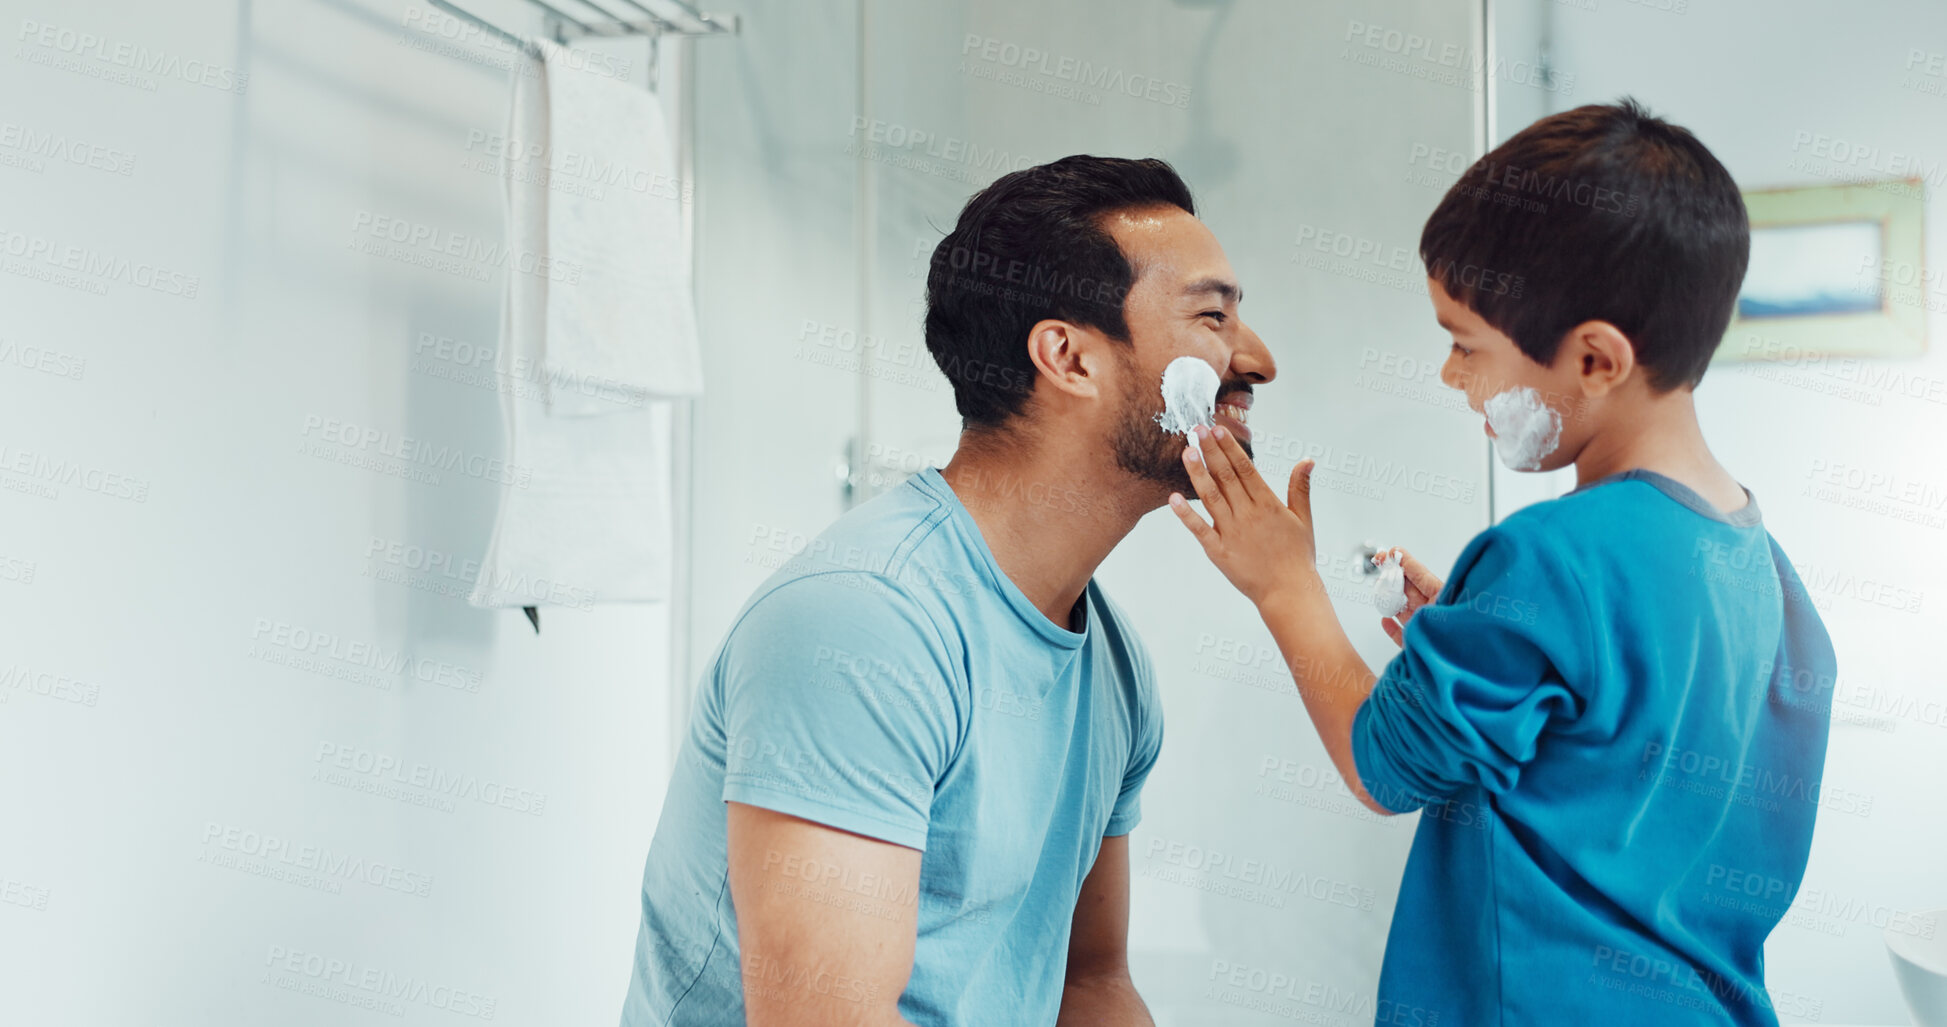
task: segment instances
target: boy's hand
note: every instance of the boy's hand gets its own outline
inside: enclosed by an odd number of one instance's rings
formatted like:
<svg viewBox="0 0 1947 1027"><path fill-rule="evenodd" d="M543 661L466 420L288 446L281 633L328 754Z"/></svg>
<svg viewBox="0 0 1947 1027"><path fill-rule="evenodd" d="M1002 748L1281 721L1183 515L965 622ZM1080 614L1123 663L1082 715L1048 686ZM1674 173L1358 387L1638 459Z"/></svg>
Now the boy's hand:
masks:
<svg viewBox="0 0 1947 1027"><path fill-rule="evenodd" d="M1291 472L1286 499L1281 500L1269 487L1235 438L1227 430L1198 427L1202 455L1195 446L1186 445L1183 460L1190 477L1214 524L1207 524L1180 494L1172 493L1171 508L1202 545L1205 552L1228 580L1260 608L1268 598L1282 591L1316 587L1315 544L1309 498L1310 477L1315 462L1303 460Z"/></svg>
<svg viewBox="0 0 1947 1027"><path fill-rule="evenodd" d="M1403 634L1406 624L1420 608L1432 602L1443 586L1443 582L1422 563L1401 548L1395 547L1376 554L1372 559L1378 564L1396 552L1402 557L1401 569L1404 573L1407 604L1406 609L1395 617L1382 618L1381 627L1395 643L1403 648Z"/></svg>

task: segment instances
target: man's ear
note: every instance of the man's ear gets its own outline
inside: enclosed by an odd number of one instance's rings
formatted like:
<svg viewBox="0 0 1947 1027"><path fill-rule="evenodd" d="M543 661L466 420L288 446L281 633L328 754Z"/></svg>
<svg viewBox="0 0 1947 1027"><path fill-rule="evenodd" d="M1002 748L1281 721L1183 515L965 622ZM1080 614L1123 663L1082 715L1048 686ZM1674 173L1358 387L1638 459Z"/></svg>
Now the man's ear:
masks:
<svg viewBox="0 0 1947 1027"><path fill-rule="evenodd" d="M1618 387L1634 374L1636 365L1634 346L1626 335L1608 321L1592 320L1577 325L1565 336L1557 361L1570 361L1584 398L1592 399L1605 395Z"/></svg>
<svg viewBox="0 0 1947 1027"><path fill-rule="evenodd" d="M1036 323L1031 330L1028 341L1029 355L1041 379L1047 380L1058 392L1079 397L1097 397L1106 385L1103 373L1106 356L1101 345L1106 341L1098 332L1066 321L1048 319Z"/></svg>

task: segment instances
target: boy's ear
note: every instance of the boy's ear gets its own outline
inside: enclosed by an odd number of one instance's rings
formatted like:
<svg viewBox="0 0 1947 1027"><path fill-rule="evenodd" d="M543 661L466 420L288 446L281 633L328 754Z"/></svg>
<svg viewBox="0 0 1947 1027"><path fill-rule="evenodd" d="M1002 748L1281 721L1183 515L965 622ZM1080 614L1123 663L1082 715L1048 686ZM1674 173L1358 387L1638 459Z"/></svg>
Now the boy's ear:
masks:
<svg viewBox="0 0 1947 1027"><path fill-rule="evenodd" d="M1561 357L1573 361L1573 368L1585 397L1592 398L1602 396L1618 387L1634 373L1636 364L1634 348L1627 336L1608 321L1591 320L1571 328L1560 352Z"/></svg>

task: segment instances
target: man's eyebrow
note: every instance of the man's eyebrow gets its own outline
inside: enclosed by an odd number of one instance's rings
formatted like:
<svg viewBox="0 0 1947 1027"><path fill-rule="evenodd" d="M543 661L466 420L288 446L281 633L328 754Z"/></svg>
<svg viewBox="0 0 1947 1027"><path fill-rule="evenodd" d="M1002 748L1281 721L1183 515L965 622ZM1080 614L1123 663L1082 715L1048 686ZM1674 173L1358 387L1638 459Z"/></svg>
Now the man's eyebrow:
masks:
<svg viewBox="0 0 1947 1027"><path fill-rule="evenodd" d="M1190 296L1214 292L1229 302L1241 303L1243 296L1243 289L1237 284L1225 279L1212 277L1198 280L1187 285L1183 291L1183 295Z"/></svg>

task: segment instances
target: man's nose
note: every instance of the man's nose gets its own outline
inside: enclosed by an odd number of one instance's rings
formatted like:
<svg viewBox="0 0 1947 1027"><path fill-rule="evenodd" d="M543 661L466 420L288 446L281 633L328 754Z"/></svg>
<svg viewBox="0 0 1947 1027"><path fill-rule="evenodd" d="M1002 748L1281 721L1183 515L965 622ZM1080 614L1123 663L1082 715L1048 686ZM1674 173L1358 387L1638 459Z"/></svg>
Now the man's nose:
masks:
<svg viewBox="0 0 1947 1027"><path fill-rule="evenodd" d="M1240 321L1238 334L1240 343L1231 355L1230 368L1231 374L1259 384L1272 381L1276 375L1275 361L1268 349L1254 330Z"/></svg>

